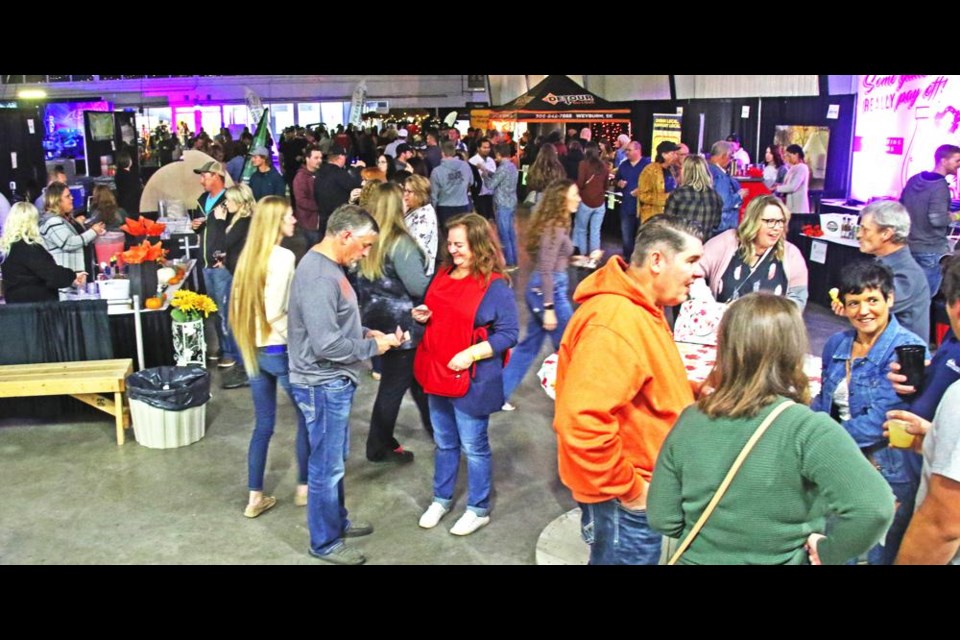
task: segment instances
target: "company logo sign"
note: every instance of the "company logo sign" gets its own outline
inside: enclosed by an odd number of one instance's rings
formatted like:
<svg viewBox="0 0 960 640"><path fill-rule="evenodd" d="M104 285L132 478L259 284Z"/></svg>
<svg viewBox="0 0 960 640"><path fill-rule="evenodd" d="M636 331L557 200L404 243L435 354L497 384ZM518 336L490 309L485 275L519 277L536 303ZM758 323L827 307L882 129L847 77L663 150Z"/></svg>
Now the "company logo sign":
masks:
<svg viewBox="0 0 960 640"><path fill-rule="evenodd" d="M543 98L544 101L553 106L558 104L575 105L583 105L594 104L595 100L594 95L588 94L556 95L552 93L548 93Z"/></svg>

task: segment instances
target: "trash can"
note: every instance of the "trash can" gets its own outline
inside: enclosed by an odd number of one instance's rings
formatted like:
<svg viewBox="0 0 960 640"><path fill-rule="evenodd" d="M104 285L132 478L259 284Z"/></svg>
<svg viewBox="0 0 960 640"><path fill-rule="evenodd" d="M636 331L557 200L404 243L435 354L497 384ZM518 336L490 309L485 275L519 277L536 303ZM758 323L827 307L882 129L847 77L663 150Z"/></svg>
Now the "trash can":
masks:
<svg viewBox="0 0 960 640"><path fill-rule="evenodd" d="M163 366L135 372L125 379L135 437L138 443L146 447L164 449L186 446L200 440L205 434L206 403L209 399L210 380L208 372L201 366Z"/></svg>

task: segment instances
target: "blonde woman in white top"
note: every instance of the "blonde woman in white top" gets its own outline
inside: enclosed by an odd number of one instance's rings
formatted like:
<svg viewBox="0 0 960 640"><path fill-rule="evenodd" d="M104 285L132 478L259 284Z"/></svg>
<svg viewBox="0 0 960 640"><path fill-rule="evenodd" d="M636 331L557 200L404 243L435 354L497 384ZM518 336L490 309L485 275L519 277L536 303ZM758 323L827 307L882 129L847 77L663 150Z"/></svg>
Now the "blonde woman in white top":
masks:
<svg viewBox="0 0 960 640"><path fill-rule="evenodd" d="M276 497L263 494L263 480L269 443L274 430L278 383L290 395L287 343L287 314L290 288L295 270L295 258L292 252L280 246L281 239L293 236L295 219L287 198L267 195L256 205L247 241L238 261L234 275L230 300L230 324L248 374L255 412L255 425L248 452L248 479L249 499L243 515L252 519L276 505ZM307 478L308 436L303 416L292 401L297 415L296 449L298 466L298 484L294 497L294 505L306 506Z"/></svg>

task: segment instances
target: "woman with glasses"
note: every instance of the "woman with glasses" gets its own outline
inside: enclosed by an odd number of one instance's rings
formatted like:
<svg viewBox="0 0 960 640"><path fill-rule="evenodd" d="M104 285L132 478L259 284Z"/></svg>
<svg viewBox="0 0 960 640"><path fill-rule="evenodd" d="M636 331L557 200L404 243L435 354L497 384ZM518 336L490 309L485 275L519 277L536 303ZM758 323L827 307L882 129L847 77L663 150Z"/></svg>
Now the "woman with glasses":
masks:
<svg viewBox="0 0 960 640"><path fill-rule="evenodd" d="M86 250L96 237L105 233L105 223L98 221L88 229L74 217L74 206L72 194L66 184L55 182L48 186L44 198L45 211L41 217L39 230L45 246L58 265L70 268L76 272L92 273L91 262Z"/></svg>
<svg viewBox="0 0 960 640"><path fill-rule="evenodd" d="M808 270L800 250L785 239L790 217L790 210L775 196L765 194L751 201L738 228L720 233L705 244L701 265L704 269L706 282L718 302L729 302L752 292L765 291L790 298L803 310L808 297Z"/></svg>
<svg viewBox="0 0 960 640"><path fill-rule="evenodd" d="M404 223L423 251L426 257L426 275L433 276L438 253L438 221L436 212L430 201L430 183L428 179L418 175L412 175L407 177L403 184Z"/></svg>

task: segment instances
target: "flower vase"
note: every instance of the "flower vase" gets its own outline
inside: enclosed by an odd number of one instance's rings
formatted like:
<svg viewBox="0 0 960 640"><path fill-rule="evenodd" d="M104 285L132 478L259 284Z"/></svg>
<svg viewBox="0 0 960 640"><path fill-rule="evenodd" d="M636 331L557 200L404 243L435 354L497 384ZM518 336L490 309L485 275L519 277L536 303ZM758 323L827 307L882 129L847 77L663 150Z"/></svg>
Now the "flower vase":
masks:
<svg viewBox="0 0 960 640"><path fill-rule="evenodd" d="M172 332L175 366L186 366L194 364L206 367L206 345L204 331L204 323L202 319L183 322L172 321Z"/></svg>
<svg viewBox="0 0 960 640"><path fill-rule="evenodd" d="M130 283L130 296L139 295L142 307L146 299L157 295L158 283L158 275L157 277L158 266L156 262L145 262L140 264L130 264L127 266Z"/></svg>

